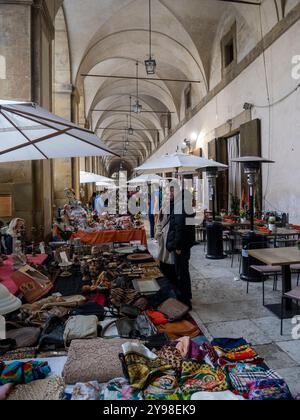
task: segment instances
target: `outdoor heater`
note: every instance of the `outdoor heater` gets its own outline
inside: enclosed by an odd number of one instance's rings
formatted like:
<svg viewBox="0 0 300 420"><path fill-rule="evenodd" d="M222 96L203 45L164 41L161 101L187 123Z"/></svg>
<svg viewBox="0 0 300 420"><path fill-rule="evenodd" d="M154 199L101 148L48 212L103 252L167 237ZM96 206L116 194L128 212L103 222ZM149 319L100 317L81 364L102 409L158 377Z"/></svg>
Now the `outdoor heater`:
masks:
<svg viewBox="0 0 300 420"><path fill-rule="evenodd" d="M206 259L212 259L217 260L226 258L223 247L223 228L221 223L216 222L216 210L215 206L216 192L216 180L218 176L219 167L209 167L205 169L207 175L209 188L209 197L212 202L212 222L207 222L207 252Z"/></svg>
<svg viewBox="0 0 300 420"><path fill-rule="evenodd" d="M244 172L247 176L249 195L250 228L250 232L243 238L242 247L243 247L241 279L245 281L256 282L262 281L257 275L250 267L253 265L261 265L258 261L253 258L248 256L248 249L258 249L267 247L266 238L263 236L255 233L254 214L254 191L256 179L261 170L262 163L274 163L274 162L265 158L254 156L248 156L235 159L231 161L243 164Z"/></svg>

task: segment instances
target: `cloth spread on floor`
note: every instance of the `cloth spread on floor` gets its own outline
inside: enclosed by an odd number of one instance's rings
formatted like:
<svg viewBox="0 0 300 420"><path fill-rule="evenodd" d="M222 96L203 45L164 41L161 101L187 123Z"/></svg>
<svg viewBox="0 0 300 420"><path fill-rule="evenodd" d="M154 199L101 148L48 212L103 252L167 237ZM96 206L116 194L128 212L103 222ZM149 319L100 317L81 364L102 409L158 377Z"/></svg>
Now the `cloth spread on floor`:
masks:
<svg viewBox="0 0 300 420"><path fill-rule="evenodd" d="M251 383L249 387L249 400L255 400L259 401L268 400L294 400L288 386L283 379L268 379L266 380L259 380Z"/></svg>

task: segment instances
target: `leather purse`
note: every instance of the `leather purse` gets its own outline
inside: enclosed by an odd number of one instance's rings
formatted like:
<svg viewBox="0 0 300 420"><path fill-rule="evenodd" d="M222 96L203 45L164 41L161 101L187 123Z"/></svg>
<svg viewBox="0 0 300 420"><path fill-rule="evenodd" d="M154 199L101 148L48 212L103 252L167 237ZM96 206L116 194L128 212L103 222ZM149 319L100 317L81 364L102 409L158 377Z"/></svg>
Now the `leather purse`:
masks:
<svg viewBox="0 0 300 420"><path fill-rule="evenodd" d="M131 319L135 319L138 317L139 313L139 311L137 307L131 305L123 304L120 308L120 316L122 317L126 317Z"/></svg>
<svg viewBox="0 0 300 420"><path fill-rule="evenodd" d="M11 339L16 341L16 349L21 348L34 347L38 342L39 338L41 334L41 328L27 327L25 328L20 328L8 331L6 335L8 339Z"/></svg>
<svg viewBox="0 0 300 420"><path fill-rule="evenodd" d="M181 320L187 315L189 311L189 307L176 299L172 298L169 298L163 303L158 307L158 311L165 315L170 322L172 322Z"/></svg>
<svg viewBox="0 0 300 420"><path fill-rule="evenodd" d="M98 334L98 320L97 316L93 315L89 316L80 315L76 316L70 317L65 326L63 338L66 348L73 340L80 339L93 339L97 338Z"/></svg>
<svg viewBox="0 0 300 420"><path fill-rule="evenodd" d="M86 302L86 303L74 309L71 313L72 316L78 316L80 315L85 316L89 316L93 315L97 316L97 317L99 321L103 321L105 317L105 311L103 305L100 305L95 302Z"/></svg>
<svg viewBox="0 0 300 420"><path fill-rule="evenodd" d="M64 333L65 325L64 321L60 318L56 316L50 316L46 323L41 335L39 342L39 349L46 350L64 349Z"/></svg>
<svg viewBox="0 0 300 420"><path fill-rule="evenodd" d="M167 334L170 340L177 340L178 338L185 337L189 337L191 338L196 337L202 335L202 334L198 327L190 322L185 320L183 321L176 322L165 324L167 325L162 325L158 327L158 332Z"/></svg>
<svg viewBox="0 0 300 420"><path fill-rule="evenodd" d="M102 338L116 338L114 337L106 337L105 334L110 327L115 324L117 328L118 333L118 337L128 339L145 339L156 334L157 330L149 319L146 315L139 315L136 319L124 318L119 319L113 321L106 326L102 331Z"/></svg>

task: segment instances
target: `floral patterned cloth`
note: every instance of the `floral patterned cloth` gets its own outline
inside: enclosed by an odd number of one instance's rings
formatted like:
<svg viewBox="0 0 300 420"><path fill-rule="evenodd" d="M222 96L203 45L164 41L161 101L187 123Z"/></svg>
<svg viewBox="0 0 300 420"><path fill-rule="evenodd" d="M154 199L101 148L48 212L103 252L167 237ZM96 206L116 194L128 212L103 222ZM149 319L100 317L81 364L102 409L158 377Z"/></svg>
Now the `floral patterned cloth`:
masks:
<svg viewBox="0 0 300 420"><path fill-rule="evenodd" d="M143 399L142 393L133 389L130 385L128 381L123 378L117 378L112 380L104 387L100 393L100 400L111 401L137 401Z"/></svg>

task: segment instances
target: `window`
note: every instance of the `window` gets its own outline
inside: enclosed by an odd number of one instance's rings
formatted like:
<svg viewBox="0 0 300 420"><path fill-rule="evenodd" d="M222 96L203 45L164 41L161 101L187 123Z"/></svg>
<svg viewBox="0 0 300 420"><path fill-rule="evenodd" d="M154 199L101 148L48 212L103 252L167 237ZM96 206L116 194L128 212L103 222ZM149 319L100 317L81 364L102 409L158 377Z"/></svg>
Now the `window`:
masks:
<svg viewBox="0 0 300 420"><path fill-rule="evenodd" d="M221 42L222 60L222 64L223 72L225 72L231 69L232 65L234 65L237 61L236 35L236 24L234 24L231 29L223 38Z"/></svg>
<svg viewBox="0 0 300 420"><path fill-rule="evenodd" d="M0 55L0 79L5 80L6 78L6 60L4 56Z"/></svg>
<svg viewBox="0 0 300 420"><path fill-rule="evenodd" d="M8 218L12 217L13 210L12 209L12 196L10 195L1 195L0 198L0 218Z"/></svg>
<svg viewBox="0 0 300 420"><path fill-rule="evenodd" d="M186 112L190 110L192 107L192 89L190 84L187 89L186 87L185 94L185 104Z"/></svg>

